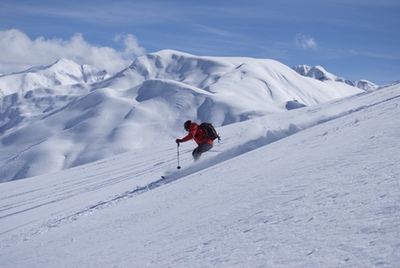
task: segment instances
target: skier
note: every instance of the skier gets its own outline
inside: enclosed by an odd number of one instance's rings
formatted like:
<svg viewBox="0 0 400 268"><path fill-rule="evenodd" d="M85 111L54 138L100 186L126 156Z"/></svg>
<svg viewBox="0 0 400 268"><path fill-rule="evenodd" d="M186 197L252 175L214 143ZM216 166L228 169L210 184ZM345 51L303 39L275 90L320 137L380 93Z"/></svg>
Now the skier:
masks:
<svg viewBox="0 0 400 268"><path fill-rule="evenodd" d="M192 155L195 161L199 159L202 153L203 153L210 150L213 146L213 141L206 133L197 123L192 122L188 120L184 123L184 127L187 132L188 130L188 135L181 139L176 139L176 143L180 143L188 141L192 139L198 144L198 147L193 150Z"/></svg>

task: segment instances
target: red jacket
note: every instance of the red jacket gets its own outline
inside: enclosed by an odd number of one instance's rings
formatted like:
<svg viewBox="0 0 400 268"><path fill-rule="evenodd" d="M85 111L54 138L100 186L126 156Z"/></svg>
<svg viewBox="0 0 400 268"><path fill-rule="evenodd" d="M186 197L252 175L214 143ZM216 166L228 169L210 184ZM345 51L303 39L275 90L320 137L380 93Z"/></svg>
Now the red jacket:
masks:
<svg viewBox="0 0 400 268"><path fill-rule="evenodd" d="M189 134L185 137L180 140L176 140L180 142L185 142L190 140L193 139L199 145L205 143L207 143L213 145L213 142L199 126L199 125L193 122L192 122L189 129Z"/></svg>

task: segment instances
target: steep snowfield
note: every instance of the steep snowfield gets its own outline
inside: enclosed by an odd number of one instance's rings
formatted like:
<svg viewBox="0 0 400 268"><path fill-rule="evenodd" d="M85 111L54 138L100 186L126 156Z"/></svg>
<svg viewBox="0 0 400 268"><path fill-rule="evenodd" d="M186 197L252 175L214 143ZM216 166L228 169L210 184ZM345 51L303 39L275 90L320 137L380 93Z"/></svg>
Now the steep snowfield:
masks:
<svg viewBox="0 0 400 268"><path fill-rule="evenodd" d="M82 67L67 60L62 60L49 67L34 68L25 73L19 74L28 85L40 85L33 89L27 86L15 93L5 96L1 99L0 116L0 182L21 179L62 170L141 148L160 147L174 139L181 134L183 122L187 119L212 122L217 127L284 111L298 105L312 105L363 92L361 90L341 82L329 81L322 82L312 78L301 76L290 68L276 61L263 59L237 58L200 57L170 50L166 50L140 57L128 68L108 79L100 79L93 70L93 76L83 75ZM28 77L41 74L42 82ZM92 78L98 82L90 84L87 76Z"/></svg>
<svg viewBox="0 0 400 268"><path fill-rule="evenodd" d="M183 168L177 171L177 147L169 140L155 146L136 150L56 173L1 184L0 191L0 260L3 267L400 267L400 186L399 123L400 85L295 110L252 119L217 128L224 140L194 165L189 157L194 145L191 141L180 146L180 164Z"/></svg>

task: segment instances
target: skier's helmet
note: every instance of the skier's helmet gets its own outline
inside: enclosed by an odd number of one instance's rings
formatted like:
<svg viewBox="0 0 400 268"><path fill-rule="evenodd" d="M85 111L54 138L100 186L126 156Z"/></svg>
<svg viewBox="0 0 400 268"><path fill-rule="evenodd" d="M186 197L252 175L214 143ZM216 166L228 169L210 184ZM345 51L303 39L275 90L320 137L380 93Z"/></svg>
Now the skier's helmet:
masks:
<svg viewBox="0 0 400 268"><path fill-rule="evenodd" d="M188 120L184 123L184 127L186 131L189 131L190 126L192 122L189 120Z"/></svg>

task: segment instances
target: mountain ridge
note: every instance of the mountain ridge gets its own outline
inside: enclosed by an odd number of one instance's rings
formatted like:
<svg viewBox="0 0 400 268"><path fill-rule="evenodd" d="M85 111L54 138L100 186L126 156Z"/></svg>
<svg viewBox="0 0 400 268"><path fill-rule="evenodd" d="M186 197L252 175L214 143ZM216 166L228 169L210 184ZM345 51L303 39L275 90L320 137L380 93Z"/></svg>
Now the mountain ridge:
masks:
<svg viewBox="0 0 400 268"><path fill-rule="evenodd" d="M99 70L92 66L84 64L80 65L72 60L64 58L61 58L50 65L40 66L34 66L26 70L5 75L0 75L0 94L7 95L21 91L25 92L34 89L42 87L49 87L61 85L78 84L82 83L86 84L97 83L116 75L110 75L104 70ZM343 78L338 77L325 70L322 66L297 65L291 68L301 75L323 81L327 80L334 81L339 81L364 90L376 90L379 86L367 80L363 79L353 81ZM251 59L256 60L274 60L268 59L260 59L241 57L225 57L203 56L196 56L186 53L167 49L139 57L128 67L118 73L124 72L127 68L136 69L140 58L144 57L156 59L158 57L169 54L174 55L171 59L179 61L179 58L202 58L205 62L210 61L217 61L223 59L242 59L246 61ZM155 62L156 69L162 67L160 60ZM241 68L239 64L236 68ZM145 77L145 73L141 73Z"/></svg>
<svg viewBox="0 0 400 268"><path fill-rule="evenodd" d="M25 92L39 88L49 88L62 85L68 85L91 84L105 79L109 77L109 74L105 70L101 70L89 65L81 65L69 59L62 58L51 64L44 66L35 66L23 71L7 75L0 76L0 92L3 96L21 92Z"/></svg>
<svg viewBox="0 0 400 268"><path fill-rule="evenodd" d="M0 177L2 181L15 180L68 168L99 160L114 155L149 146L156 146L161 142L172 142L177 137L182 135L182 123L188 119L195 121L208 121L218 127L270 114L282 112L295 108L308 106L360 93L364 91L341 82L328 80L323 82L300 75L289 67L274 60L245 58L203 57L171 50L165 50L139 57L128 67L115 75L99 79L92 83L85 83L80 66L68 60L61 60L52 65L52 73L63 74L65 78L71 79L72 70L77 72L80 82L73 84L61 84L21 91L2 97L0 111L0 148L3 153L0 159ZM43 72L43 68L37 68L36 72ZM66 67L71 65L75 68Z"/></svg>
<svg viewBox="0 0 400 268"><path fill-rule="evenodd" d="M352 81L344 78L338 77L335 75L327 71L321 66L298 65L291 68L294 70L298 73L304 76L309 77L316 79L320 81L327 81L325 80L342 82L355 87L368 91L375 90L379 88L379 86L367 80L363 79Z"/></svg>

